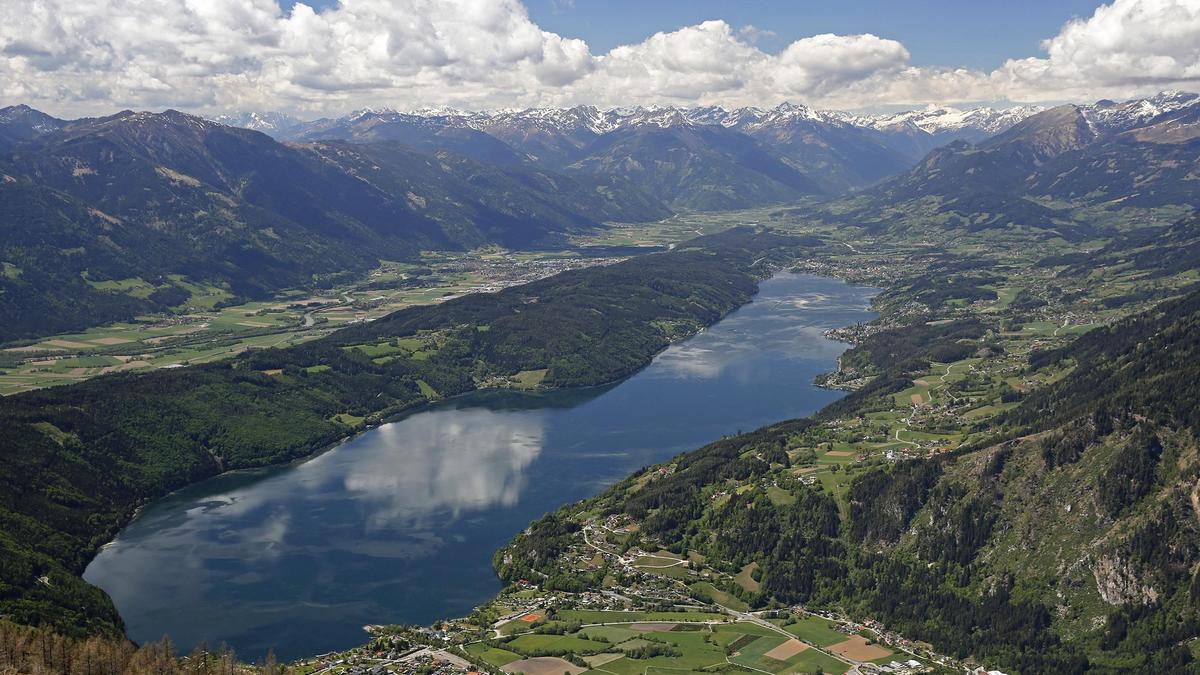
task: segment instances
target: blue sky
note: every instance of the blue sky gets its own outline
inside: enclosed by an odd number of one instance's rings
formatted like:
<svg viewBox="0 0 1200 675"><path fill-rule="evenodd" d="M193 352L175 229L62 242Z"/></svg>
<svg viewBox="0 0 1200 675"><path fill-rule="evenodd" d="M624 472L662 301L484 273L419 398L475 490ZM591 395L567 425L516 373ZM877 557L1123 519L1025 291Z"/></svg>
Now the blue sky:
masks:
<svg viewBox="0 0 1200 675"><path fill-rule="evenodd" d="M532 20L546 30L586 40L594 54L602 54L619 45L637 43L656 32L673 30L709 19L722 19L739 28L748 25L776 34L761 37L757 44L766 52L778 51L794 39L821 33L851 34L870 33L901 41L911 52L913 66L961 66L983 69L994 69L1007 59L1041 55L1040 42L1057 34L1062 25L1073 18L1090 16L1102 2L1090 0L736 0L524 0ZM309 0L305 3L318 9L334 5L337 0ZM288 0L281 3L287 9L295 0Z"/></svg>
<svg viewBox="0 0 1200 675"><path fill-rule="evenodd" d="M919 0L742 0L735 2L715 0L573 0L525 0L532 19L546 30L587 40L594 53L604 53L616 45L640 42L654 32L675 29L709 19L723 19L736 27L750 25L777 33L775 38L760 39L758 47L771 52L798 38L821 33L853 34L870 33L900 41L909 49L914 66L964 66L986 69L997 67L1006 59L1038 55L1040 41L1054 36L1069 18L1090 16L1101 3L1095 0Z"/></svg>

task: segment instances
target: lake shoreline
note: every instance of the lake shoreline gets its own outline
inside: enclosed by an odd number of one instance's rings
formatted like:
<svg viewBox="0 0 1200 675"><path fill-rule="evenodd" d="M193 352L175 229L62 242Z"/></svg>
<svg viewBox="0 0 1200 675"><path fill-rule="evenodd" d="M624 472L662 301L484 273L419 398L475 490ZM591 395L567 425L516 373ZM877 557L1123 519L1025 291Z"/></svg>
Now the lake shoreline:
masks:
<svg viewBox="0 0 1200 675"><path fill-rule="evenodd" d="M523 390L513 387L485 387L462 392L443 399L419 402L390 414L376 423L368 424L307 454L279 462L257 466L225 470L181 486L138 505L127 520L118 527L117 535L100 545L88 560L85 569L103 549L116 542L120 532L134 523L147 506L171 497L196 485L211 480L234 475L281 469L308 462L384 425L398 422L417 414L476 395L485 395L489 393L507 393L532 396L571 392L584 392L612 387L642 371L651 364L656 357L674 345L690 340L743 307L750 305L760 292L760 284L780 274L796 274L787 270L777 270L770 275L756 281L755 291L746 302L721 315L714 321L683 337L668 341L666 345L649 356L645 362L630 372L605 382L583 386L572 386Z"/></svg>
<svg viewBox="0 0 1200 675"><path fill-rule="evenodd" d="M101 547L99 551L106 551L112 544L122 542L126 528L140 521L146 507L179 495L184 491L211 480L224 479L240 475L253 476L268 473L285 472L290 468L310 462L358 439L385 426L403 421L425 413L457 409L462 402L476 396L486 398L495 395L512 395L515 400L537 401L538 397L592 391L598 391L600 395L606 394L604 390L614 388L644 372L649 364L654 363L661 353L674 346L684 345L741 309L751 305L761 296L761 285L756 285L756 289L749 301L735 308L712 323L701 328L684 339L677 340L658 352L632 373L610 382L584 387L570 387L532 391L503 388L493 388L473 390L439 401L425 402L389 417L386 421L374 426L358 430L341 438L317 451L289 461L260 467L237 469L220 473L190 484L139 507L137 515L129 521L115 537ZM871 312L871 302L878 292L876 288L852 283L825 275L817 275L807 272L793 272L789 270L781 270L769 278L786 277L806 277L820 283L837 282L839 288L856 289L853 305L824 309L824 311L852 311L856 313ZM778 311L764 305L763 315L776 316ZM571 503L583 496L554 503L551 508ZM814 388L811 376L804 383L807 387ZM546 406L536 405L529 408L540 410ZM439 616L457 616L453 612ZM489 575L494 580L494 574L489 567ZM807 312L807 308L799 308L800 313ZM126 627L127 634L131 634L132 628ZM518 405L515 407L523 409L527 406ZM138 639L150 639L140 635ZM96 561L94 556L89 566ZM747 420L746 424L756 423ZM713 440L705 435L704 439ZM590 494L595 487L585 494ZM126 612L121 612L123 619ZM380 622L372 619L372 623Z"/></svg>

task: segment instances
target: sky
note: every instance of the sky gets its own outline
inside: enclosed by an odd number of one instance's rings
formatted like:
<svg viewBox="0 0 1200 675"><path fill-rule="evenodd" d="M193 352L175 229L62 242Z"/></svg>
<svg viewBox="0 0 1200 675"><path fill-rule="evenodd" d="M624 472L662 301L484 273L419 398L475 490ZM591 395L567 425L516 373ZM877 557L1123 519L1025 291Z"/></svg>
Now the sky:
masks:
<svg viewBox="0 0 1200 675"><path fill-rule="evenodd" d="M1167 89L1200 90L1200 0L1021 0L993 1L804 0L190 0L0 0L0 105L23 103L66 117L134 109L176 108L208 114L252 110L278 110L306 117L341 114L364 107L407 109L446 106L469 109L579 105L775 105L783 101L850 110L876 110L944 105L1079 102L1144 95Z"/></svg>
<svg viewBox="0 0 1200 675"><path fill-rule="evenodd" d="M594 51L605 52L619 45L639 42L650 34L720 18L737 27L754 26L775 34L760 37L758 46L768 51L779 51L794 37L823 33L847 34L870 33L900 41L909 49L914 65L953 65L990 69L1001 65L1006 59L1034 54L1041 40L1056 33L1067 20L1091 15L1100 4L1099 0L1011 0L1007 2L951 0L915 2L891 0L743 0L736 2L725 0L664 1L656 0L533 0L525 3L533 20L547 30L586 40Z"/></svg>

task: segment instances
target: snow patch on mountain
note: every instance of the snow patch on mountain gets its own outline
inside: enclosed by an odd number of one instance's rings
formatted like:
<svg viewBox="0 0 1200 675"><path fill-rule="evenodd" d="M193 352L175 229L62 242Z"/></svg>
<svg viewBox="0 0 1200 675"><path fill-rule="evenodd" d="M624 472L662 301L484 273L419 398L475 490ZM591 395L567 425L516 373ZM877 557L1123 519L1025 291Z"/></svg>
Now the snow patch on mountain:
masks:
<svg viewBox="0 0 1200 675"><path fill-rule="evenodd" d="M1143 126L1158 116L1192 106L1200 103L1200 98L1197 94L1175 91L1165 91L1150 97L1118 103L1113 101L1103 100L1092 105L1080 107L1081 112L1093 129L1102 133L1117 133Z"/></svg>
<svg viewBox="0 0 1200 675"><path fill-rule="evenodd" d="M249 112L217 117L218 122L273 133L282 133L307 126L318 128L347 124L401 122L418 126L454 127L489 132L499 129L568 134L587 133L601 135L625 128L700 126L718 126L750 133L767 128L828 126L840 128L858 128L889 135L919 136L939 143L959 139L975 142L1002 132L1047 108L1036 105L1023 105L1006 108L932 106L922 109L886 114L862 114L833 110L820 110L788 102L769 109L750 107L731 109L715 106L694 107L652 106L600 109L594 106L468 111L445 107L431 107L410 111L364 108L340 119L302 123L285 114ZM1155 117L1200 102L1196 94L1168 91L1150 97L1123 102L1102 101L1080 108L1088 121L1098 132L1118 132L1141 126Z"/></svg>
<svg viewBox="0 0 1200 675"><path fill-rule="evenodd" d="M221 115L212 119L216 122L228 126L239 127L270 134L274 132L278 132L295 127L302 123L299 119L283 113L275 112L264 112L250 111L228 115Z"/></svg>

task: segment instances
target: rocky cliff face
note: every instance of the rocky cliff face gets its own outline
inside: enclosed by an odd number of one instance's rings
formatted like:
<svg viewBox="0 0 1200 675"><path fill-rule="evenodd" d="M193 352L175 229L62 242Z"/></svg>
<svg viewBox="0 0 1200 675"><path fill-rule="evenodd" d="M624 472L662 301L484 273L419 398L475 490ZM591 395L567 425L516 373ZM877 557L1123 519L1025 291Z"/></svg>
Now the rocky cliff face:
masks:
<svg viewBox="0 0 1200 675"><path fill-rule="evenodd" d="M1092 571L1095 578L1097 591L1102 599L1110 605L1139 604L1151 604L1159 599L1159 592L1140 579L1132 564L1117 555L1100 557L1092 566Z"/></svg>

